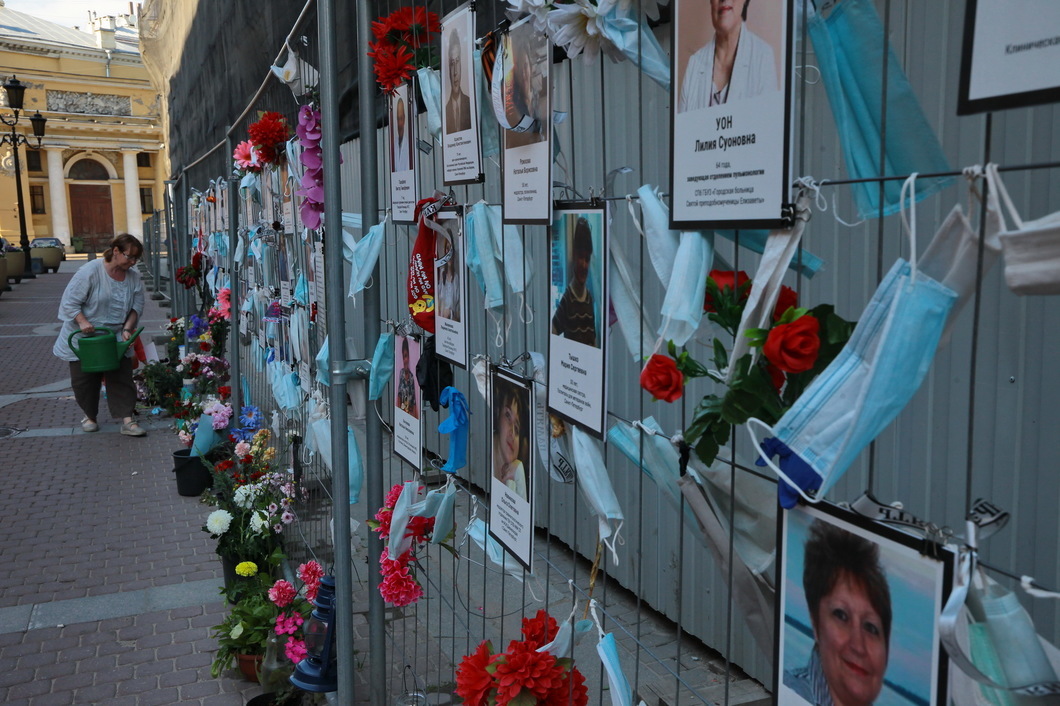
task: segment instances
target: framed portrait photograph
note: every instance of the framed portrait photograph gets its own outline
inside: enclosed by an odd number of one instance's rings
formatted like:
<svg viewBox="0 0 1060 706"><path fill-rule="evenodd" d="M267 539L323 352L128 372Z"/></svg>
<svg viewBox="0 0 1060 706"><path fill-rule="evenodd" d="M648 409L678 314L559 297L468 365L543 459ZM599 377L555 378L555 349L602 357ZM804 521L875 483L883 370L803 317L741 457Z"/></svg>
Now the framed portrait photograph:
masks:
<svg viewBox="0 0 1060 706"><path fill-rule="evenodd" d="M548 410L562 418L578 425L599 438L603 437L606 411L606 378L607 304L609 297L606 265L608 248L605 210L602 206L557 202L550 234L550 328L548 358Z"/></svg>
<svg viewBox="0 0 1060 706"><path fill-rule="evenodd" d="M926 544L922 538L826 503L783 511L778 526L778 594L774 692L779 705L811 706L822 703L872 704L876 706L947 705L948 662L941 645L937 621L952 584L954 554L949 548Z"/></svg>
<svg viewBox="0 0 1060 706"><path fill-rule="evenodd" d="M1060 63L1060 5L1054 0L1023 0L1014 3L985 0L966 0L965 18L957 114L964 115L1050 103L1060 101L1060 73L1056 69Z"/></svg>
<svg viewBox="0 0 1060 706"><path fill-rule="evenodd" d="M415 205L417 201L415 169L416 159L415 117L416 103L411 83L404 83L396 88L389 98L389 108L388 150L390 157L391 206L394 222L410 224L415 223Z"/></svg>
<svg viewBox="0 0 1060 706"><path fill-rule="evenodd" d="M442 22L442 46L441 61L443 182L446 186L481 182L484 178L482 167L478 120L478 105L475 84L473 49L475 34L475 13L471 10L470 3L465 3L445 17Z"/></svg>
<svg viewBox="0 0 1060 706"><path fill-rule="evenodd" d="M436 220L445 232L436 234L436 253L434 277L435 336L436 355L462 368L467 368L468 358L467 293L466 246L464 235L464 210L462 206L440 208Z"/></svg>
<svg viewBox="0 0 1060 706"><path fill-rule="evenodd" d="M394 387L395 391L394 436L394 452L416 468L420 467L422 455L421 391L415 373L420 354L420 343L415 337L398 335L395 341Z"/></svg>
<svg viewBox="0 0 1060 706"><path fill-rule="evenodd" d="M785 224L785 207L790 204L792 61L793 0L674 0L671 105L671 228L776 228Z"/></svg>
<svg viewBox="0 0 1060 706"><path fill-rule="evenodd" d="M506 369L493 367L490 380L491 447L491 462L489 534L526 568L531 571L534 532L533 511L534 454L531 448L531 441L535 436L533 406L533 388L531 382Z"/></svg>
<svg viewBox="0 0 1060 706"><path fill-rule="evenodd" d="M551 92L550 87L551 45L546 34L535 30L529 16L512 25L509 32L502 37L498 51L499 73L495 65L493 80L494 112L502 128L502 218L504 223L546 225L550 223L552 203L551 190Z"/></svg>

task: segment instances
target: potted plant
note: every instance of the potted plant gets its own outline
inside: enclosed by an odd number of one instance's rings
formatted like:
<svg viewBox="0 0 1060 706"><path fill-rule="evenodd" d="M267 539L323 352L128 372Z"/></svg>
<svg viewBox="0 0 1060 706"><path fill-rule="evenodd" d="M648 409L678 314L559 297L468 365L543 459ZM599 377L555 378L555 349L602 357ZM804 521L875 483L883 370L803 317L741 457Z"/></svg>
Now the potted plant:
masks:
<svg viewBox="0 0 1060 706"><path fill-rule="evenodd" d="M134 377L138 384L139 398L148 405L160 407L171 413L169 408L179 397L182 385L182 375L165 361L155 361L146 364L135 372Z"/></svg>
<svg viewBox="0 0 1060 706"><path fill-rule="evenodd" d="M25 269L25 254L21 249L8 243L4 248L6 254L7 274L8 279L12 279L16 285L21 282L23 273Z"/></svg>
<svg viewBox="0 0 1060 706"><path fill-rule="evenodd" d="M243 561L236 565L236 573L247 580L221 590L232 606L222 623L212 628L212 634L218 641L219 648L211 665L211 674L215 679L224 671L236 664L245 678L251 681L258 681L257 671L264 657L267 642L274 632L278 610L269 597L268 592L273 583L267 572L260 571L257 562Z"/></svg>

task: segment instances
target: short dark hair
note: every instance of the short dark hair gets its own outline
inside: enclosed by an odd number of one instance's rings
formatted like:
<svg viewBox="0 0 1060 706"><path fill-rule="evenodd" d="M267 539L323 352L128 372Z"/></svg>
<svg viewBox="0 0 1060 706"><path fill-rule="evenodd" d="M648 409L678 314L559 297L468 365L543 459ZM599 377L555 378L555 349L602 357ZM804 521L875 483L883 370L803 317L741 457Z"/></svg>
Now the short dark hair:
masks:
<svg viewBox="0 0 1060 706"><path fill-rule="evenodd" d="M804 557L803 586L812 622L815 628L818 622L818 613L821 600L832 592L841 577L847 576L864 590L872 607L879 615L882 622L885 640L888 645L891 631L892 613L890 594L885 573L880 562L878 545L864 538L818 519L809 527L809 536L805 544Z"/></svg>
<svg viewBox="0 0 1060 706"><path fill-rule="evenodd" d="M128 233L121 233L112 240L104 253L104 260L109 263L113 257L113 249L116 248L130 257L134 257L139 258L143 253L143 246L139 239ZM134 250L136 254L129 253L129 250Z"/></svg>
<svg viewBox="0 0 1060 706"><path fill-rule="evenodd" d="M576 223L573 237L572 246L573 252L593 252L592 233L586 217L579 217Z"/></svg>
<svg viewBox="0 0 1060 706"><path fill-rule="evenodd" d="M401 347L403 356L408 356L410 351L409 341L407 337L402 337L402 345Z"/></svg>
<svg viewBox="0 0 1060 706"><path fill-rule="evenodd" d="M745 3L743 7L741 15L742 19L742 20L746 22L747 18L747 8L750 2L750 0L745 0Z"/></svg>

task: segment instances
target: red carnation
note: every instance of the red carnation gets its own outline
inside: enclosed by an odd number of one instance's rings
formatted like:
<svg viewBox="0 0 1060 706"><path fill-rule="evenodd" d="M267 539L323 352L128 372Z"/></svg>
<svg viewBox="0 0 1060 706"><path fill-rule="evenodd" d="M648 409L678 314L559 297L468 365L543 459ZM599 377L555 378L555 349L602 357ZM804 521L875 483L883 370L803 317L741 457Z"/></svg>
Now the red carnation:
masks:
<svg viewBox="0 0 1060 706"><path fill-rule="evenodd" d="M541 608L533 618L522 618L522 634L527 642L534 643L538 648L551 642L555 637L558 631L558 625L555 619Z"/></svg>
<svg viewBox="0 0 1060 706"><path fill-rule="evenodd" d="M481 642L476 651L462 659L456 671L456 685L455 693L462 698L465 706L487 706L489 694L493 687L493 676L486 670L493 660L492 647L488 640Z"/></svg>

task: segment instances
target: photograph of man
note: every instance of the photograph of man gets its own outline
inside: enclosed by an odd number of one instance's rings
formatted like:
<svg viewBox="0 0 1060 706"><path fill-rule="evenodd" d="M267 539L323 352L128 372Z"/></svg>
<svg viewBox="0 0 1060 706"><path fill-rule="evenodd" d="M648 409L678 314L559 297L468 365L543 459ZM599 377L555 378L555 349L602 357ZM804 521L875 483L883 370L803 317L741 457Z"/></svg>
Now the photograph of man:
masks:
<svg viewBox="0 0 1060 706"><path fill-rule="evenodd" d="M709 0L709 13L714 35L690 57L683 77L677 112L698 110L760 95L779 88L773 46L746 27L748 8L753 0ZM697 17L696 7L699 3L683 0L685 12ZM755 0L760 6L766 0Z"/></svg>
<svg viewBox="0 0 1060 706"><path fill-rule="evenodd" d="M493 433L492 450L493 476L525 501L529 498L529 479L524 463L529 451L529 430L530 408L528 391L515 385L503 382L501 378L494 378Z"/></svg>
<svg viewBox="0 0 1060 706"><path fill-rule="evenodd" d="M461 322L461 272L462 264L459 247L455 247L452 239L453 233L458 227L458 219L451 219L444 221L446 230L450 234L450 238L442 237L437 238L438 250L438 263L435 278L435 293L436 315L449 320L457 322Z"/></svg>
<svg viewBox="0 0 1060 706"><path fill-rule="evenodd" d="M888 662L892 623L892 603L887 577L881 563L879 544L817 519L810 527L806 543L802 581L812 626L814 645L807 665L784 672L784 683L810 704L841 704L845 706L871 706L880 694Z"/></svg>
<svg viewBox="0 0 1060 706"><path fill-rule="evenodd" d="M418 419L417 393L415 375L413 371L413 366L410 361L410 346L408 337L401 337L401 368L398 374L396 401L396 406L413 417Z"/></svg>
<svg viewBox="0 0 1060 706"><path fill-rule="evenodd" d="M594 347L599 347L598 328L595 299L588 286L589 271L593 253L592 231L586 218L578 216L574 229L570 250L570 257L567 267L567 286L552 316L551 327L552 334L562 336L570 340Z"/></svg>
<svg viewBox="0 0 1060 706"><path fill-rule="evenodd" d="M411 140L405 100L402 95L398 94L394 97L391 121L391 172L403 172L412 169L412 164Z"/></svg>
<svg viewBox="0 0 1060 706"><path fill-rule="evenodd" d="M464 66L462 56L463 48L461 34L454 28L449 35L446 54L447 66L442 78L447 82L447 97L445 103L445 135L466 131L471 128L470 98L464 89Z"/></svg>
<svg viewBox="0 0 1060 706"><path fill-rule="evenodd" d="M548 84L546 75L536 67L547 66L545 54L548 44L545 35L534 31L532 23L525 23L508 34L501 46L506 51L505 66L510 67L510 74L505 77L504 90L506 116L510 125L518 124L527 117L533 119L533 124L524 131L505 130L504 148L512 148L537 143L546 139L548 130L547 99Z"/></svg>

